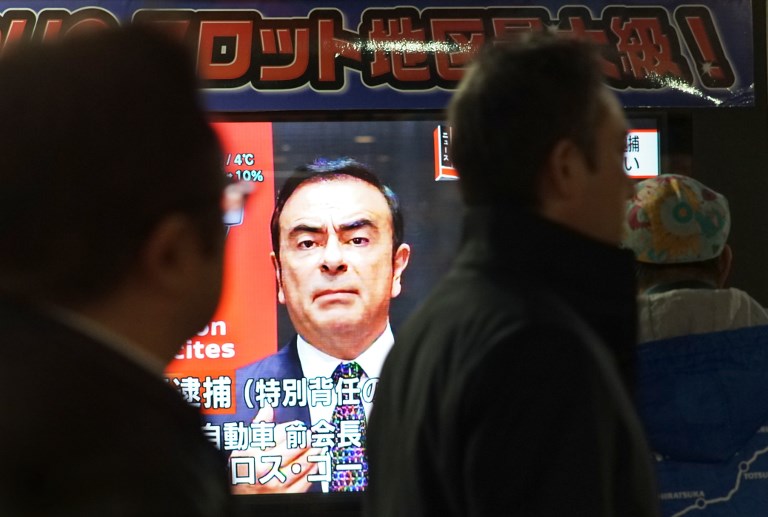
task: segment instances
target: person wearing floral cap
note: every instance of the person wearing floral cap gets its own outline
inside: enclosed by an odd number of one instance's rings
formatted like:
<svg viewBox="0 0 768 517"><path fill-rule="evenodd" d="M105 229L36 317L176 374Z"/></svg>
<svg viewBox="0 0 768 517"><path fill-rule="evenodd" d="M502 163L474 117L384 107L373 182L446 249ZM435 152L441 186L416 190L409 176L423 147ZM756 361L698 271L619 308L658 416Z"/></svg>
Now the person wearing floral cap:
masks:
<svg viewBox="0 0 768 517"><path fill-rule="evenodd" d="M768 480L755 473L768 470L768 434L760 431L768 424L768 406L764 395L768 390L768 312L746 292L726 285L732 262L732 250L727 243L732 221L727 198L692 178L668 173L636 184L634 197L627 204L623 246L635 252L637 264L639 325L639 344L637 348L637 406L656 460L655 465L663 516L711 509L721 515L763 515L768 504Z"/></svg>
<svg viewBox="0 0 768 517"><path fill-rule="evenodd" d="M732 252L727 243L731 225L731 218L727 198L689 176L666 174L637 183L634 196L628 203L626 214L626 229L623 246L636 254L638 287L641 294L639 298L639 342L643 342L689 334L731 329L768 323L768 313L743 290L725 287L731 267Z"/></svg>

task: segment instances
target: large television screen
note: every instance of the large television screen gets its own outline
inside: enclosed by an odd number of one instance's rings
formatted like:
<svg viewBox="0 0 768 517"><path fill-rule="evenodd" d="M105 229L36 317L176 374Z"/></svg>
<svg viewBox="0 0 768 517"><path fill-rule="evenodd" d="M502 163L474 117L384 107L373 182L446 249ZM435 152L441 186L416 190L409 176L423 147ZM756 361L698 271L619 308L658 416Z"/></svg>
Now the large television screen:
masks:
<svg viewBox="0 0 768 517"><path fill-rule="evenodd" d="M436 177L436 150L438 122L433 118L343 121L297 120L271 121L213 120L222 143L225 172L233 183L225 197L225 218L228 228L223 299L211 323L186 342L165 375L190 403L200 407L206 422L205 435L228 456L232 489L239 494L287 492L336 492L331 476L341 468L364 470L365 464L338 465L332 458L339 442L364 443L365 421L372 405L379 369L391 344L391 332L397 329L449 266L460 235L461 203L455 177ZM385 261L393 261L388 249L375 264L346 256L346 286L367 303L389 305L385 335L359 360L366 372L358 384L333 381L332 354L314 351L311 342L297 343L298 316L313 311L288 297L280 304L269 224L277 191L294 169L306 164L329 163L353 159L371 169L398 197L404 219L404 243L410 248L397 295L376 287L388 273ZM365 415L357 427L340 428L331 415L338 401L361 400ZM294 282L300 300L302 290L312 289L314 271L302 269L293 274L287 257L281 257L283 278L307 276ZM365 482L348 482L345 490L364 490ZM345 198L337 202L345 205L356 200ZM382 324L372 315L370 325ZM317 355L304 357L307 348Z"/></svg>
<svg viewBox="0 0 768 517"><path fill-rule="evenodd" d="M208 326L184 344L165 374L168 380L190 403L202 408L205 435L228 457L231 487L238 494L357 491L365 490L365 423L373 406L378 372L392 342L392 335L449 268L460 239L462 211L457 175L449 160L450 130L439 113L383 114L363 114L356 120L323 120L316 114L271 115L272 121L245 114L213 115L213 124L222 142L225 173L231 181L224 204L228 228L223 298L216 314ZM308 252L297 262L285 252L274 258L270 225L276 193L296 168L309 164L331 165L342 160L353 160L369 167L398 197L404 222L403 242L408 250L404 262L391 245L382 247L381 256L361 255L359 246L370 246L378 237L392 240L392 236L367 233L375 225L376 205L357 197L355 189L338 192L332 182L283 210L281 218L292 218L287 231L297 232L296 245L306 249L330 247L322 211L331 206L329 222L337 248L335 257L322 259ZM333 326L348 316L345 312L366 305L379 307L361 327L361 334L376 325L374 336L351 354L314 346L301 329L311 336L314 326ZM625 162L639 176L659 174L659 126L657 117L632 117ZM313 321L319 278L331 274L347 279L323 301L330 317ZM338 363L358 362L362 372L356 379L337 378ZM337 406L353 407L361 411L344 423L337 419ZM389 317L381 330L380 309L384 307ZM393 267L401 269L401 276L393 282ZM350 225L343 219L349 209Z"/></svg>

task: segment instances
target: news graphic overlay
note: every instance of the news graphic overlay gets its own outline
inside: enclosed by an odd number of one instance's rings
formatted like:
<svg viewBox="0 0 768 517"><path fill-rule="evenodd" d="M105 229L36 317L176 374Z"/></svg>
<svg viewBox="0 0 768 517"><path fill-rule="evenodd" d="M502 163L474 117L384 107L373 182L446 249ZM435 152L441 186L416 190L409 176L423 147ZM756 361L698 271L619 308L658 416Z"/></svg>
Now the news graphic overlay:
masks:
<svg viewBox="0 0 768 517"><path fill-rule="evenodd" d="M624 169L626 174L634 179L643 179L658 176L660 172L661 151L660 146L660 133L657 119L630 118L630 128L627 133L624 160Z"/></svg>
<svg viewBox="0 0 768 517"><path fill-rule="evenodd" d="M274 275L269 256L271 245L268 222L274 205L274 177L272 151L271 124L258 122L234 123L212 123L222 144L224 161L223 168L228 180L223 201L224 221L227 227L223 289L221 302L211 322L183 344L165 372L166 379L192 406L200 407L203 414L232 414L235 410L235 370L240 366L274 352L276 348L276 319ZM208 435L212 442L220 442L221 437Z"/></svg>
<svg viewBox="0 0 768 517"><path fill-rule="evenodd" d="M658 176L660 172L661 151L660 142L660 133L656 119L630 119L631 127L627 132L624 159L624 170L627 175L635 179L643 179ZM447 125L442 124L437 126L433 133L434 149L434 181L454 181L460 179L458 172L454 167L450 158L451 136L451 128Z"/></svg>
<svg viewBox="0 0 768 517"><path fill-rule="evenodd" d="M434 140L435 164L435 181L454 181L459 179L458 173L453 166L449 153L451 142L451 128L446 125L438 125L433 134Z"/></svg>

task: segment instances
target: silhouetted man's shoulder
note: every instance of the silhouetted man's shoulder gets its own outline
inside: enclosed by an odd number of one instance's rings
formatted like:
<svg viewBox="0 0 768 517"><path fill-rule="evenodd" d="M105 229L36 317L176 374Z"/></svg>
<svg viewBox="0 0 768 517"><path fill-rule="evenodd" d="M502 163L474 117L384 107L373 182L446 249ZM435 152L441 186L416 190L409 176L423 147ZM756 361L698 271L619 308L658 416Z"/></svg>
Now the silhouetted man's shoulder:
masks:
<svg viewBox="0 0 768 517"><path fill-rule="evenodd" d="M0 492L0 514L13 514L112 515L137 515L164 512L175 515L227 515L231 511L223 460L201 433L199 415L164 381L107 347L32 309L4 303L0 305L0 333L11 346L3 346L0 352L0 388L7 393L23 391L23 396L9 396L0 423Z"/></svg>

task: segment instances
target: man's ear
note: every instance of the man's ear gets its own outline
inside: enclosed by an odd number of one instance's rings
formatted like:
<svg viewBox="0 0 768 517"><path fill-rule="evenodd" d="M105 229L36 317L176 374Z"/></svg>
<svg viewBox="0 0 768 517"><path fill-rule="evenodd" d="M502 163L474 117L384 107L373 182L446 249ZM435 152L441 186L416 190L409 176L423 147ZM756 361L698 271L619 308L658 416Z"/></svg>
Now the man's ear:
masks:
<svg viewBox="0 0 768 517"><path fill-rule="evenodd" d="M573 198L578 198L583 188L583 178L588 169L585 157L580 148L570 139L564 138L557 142L551 151L540 173L538 184L538 198L542 215L549 216L558 216Z"/></svg>
<svg viewBox="0 0 768 517"><path fill-rule="evenodd" d="M718 271L717 288L725 288L731 270L732 262L732 250L730 246L726 244L718 259L717 266Z"/></svg>
<svg viewBox="0 0 768 517"><path fill-rule="evenodd" d="M197 266L202 259L203 250L198 231L192 221L186 216L182 214L172 214L166 216L157 223L146 240L139 254L139 259L136 265L138 276L137 281L144 281L149 286L162 292L174 294L186 289L195 282L193 276L199 272Z"/></svg>
<svg viewBox="0 0 768 517"><path fill-rule="evenodd" d="M394 255L393 260L393 270L391 292L391 297L394 298L400 294L401 290L401 277L408 264L410 256L410 246L404 243L399 246Z"/></svg>
<svg viewBox="0 0 768 517"><path fill-rule="evenodd" d="M277 294L279 303L285 304L285 296L283 291L281 273L281 269L279 260L275 253L271 251L270 258L275 271L275 274L277 286Z"/></svg>

